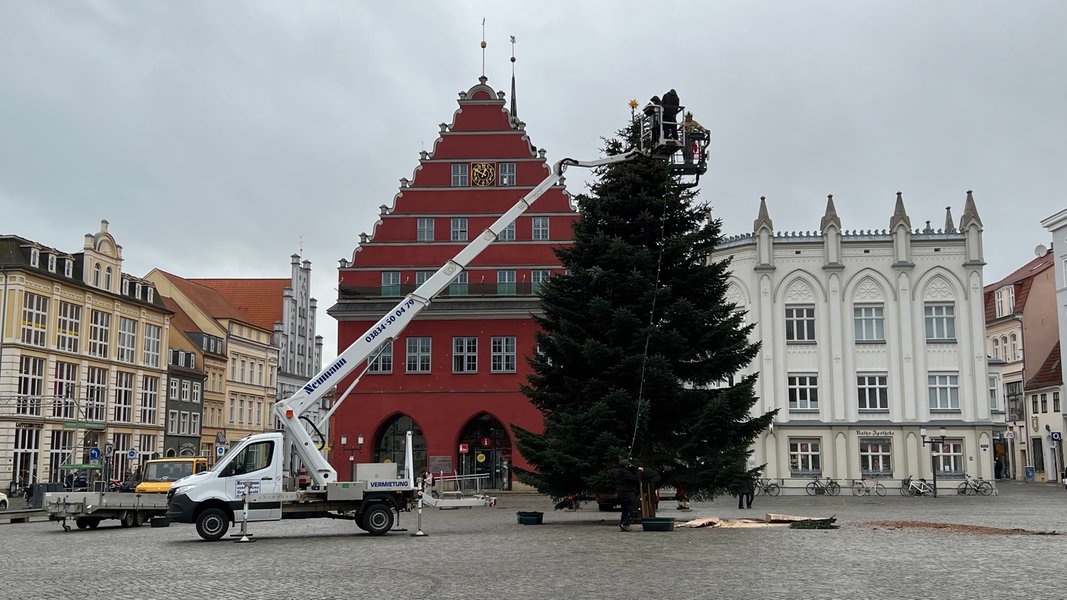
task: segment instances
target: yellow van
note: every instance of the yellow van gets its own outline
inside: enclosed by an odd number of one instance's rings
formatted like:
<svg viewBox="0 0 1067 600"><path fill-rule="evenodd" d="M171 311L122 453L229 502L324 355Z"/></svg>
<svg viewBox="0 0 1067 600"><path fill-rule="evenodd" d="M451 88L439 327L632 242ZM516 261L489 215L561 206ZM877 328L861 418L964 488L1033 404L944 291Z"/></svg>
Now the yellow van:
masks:
<svg viewBox="0 0 1067 600"><path fill-rule="evenodd" d="M208 466L207 457L178 457L170 458L153 459L145 462L142 471L142 479L135 489L135 493L167 493L173 482L186 476L207 470Z"/></svg>

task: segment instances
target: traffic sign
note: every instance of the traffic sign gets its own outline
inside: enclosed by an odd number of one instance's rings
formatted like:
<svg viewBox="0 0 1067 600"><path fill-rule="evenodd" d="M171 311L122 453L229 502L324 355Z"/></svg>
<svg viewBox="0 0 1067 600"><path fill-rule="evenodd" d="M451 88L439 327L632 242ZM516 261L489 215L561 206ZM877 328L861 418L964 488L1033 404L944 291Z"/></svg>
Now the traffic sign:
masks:
<svg viewBox="0 0 1067 600"><path fill-rule="evenodd" d="M483 437L481 440L481 446L487 448L491 446L492 442L491 438L487 437Z"/></svg>
<svg viewBox="0 0 1067 600"><path fill-rule="evenodd" d="M223 456L225 453L225 447L221 445L217 446L216 451L217 456Z"/></svg>
<svg viewBox="0 0 1067 600"><path fill-rule="evenodd" d="M99 447L92 447L89 452L89 456L90 460L95 461L100 459L101 453Z"/></svg>
<svg viewBox="0 0 1067 600"><path fill-rule="evenodd" d="M486 455L483 453L478 453L476 457L477 462L480 463L484 463L486 459Z"/></svg>
<svg viewBox="0 0 1067 600"><path fill-rule="evenodd" d="M137 455L137 450L132 448L128 450L127 455L129 459L135 459Z"/></svg>
<svg viewBox="0 0 1067 600"><path fill-rule="evenodd" d="M469 450L469 448L468 444L464 443L459 445L459 453L462 454L467 454Z"/></svg>
<svg viewBox="0 0 1067 600"><path fill-rule="evenodd" d="M1061 441L1062 439L1062 432L1051 432L1051 439L1054 441Z"/></svg>

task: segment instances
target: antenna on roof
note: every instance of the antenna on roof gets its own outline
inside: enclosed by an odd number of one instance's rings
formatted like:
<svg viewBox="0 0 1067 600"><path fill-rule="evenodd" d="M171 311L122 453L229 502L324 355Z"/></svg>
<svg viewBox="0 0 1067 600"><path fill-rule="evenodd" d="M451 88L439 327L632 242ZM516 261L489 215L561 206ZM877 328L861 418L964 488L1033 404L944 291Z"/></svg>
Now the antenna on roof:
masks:
<svg viewBox="0 0 1067 600"><path fill-rule="evenodd" d="M482 52L482 77L486 76L485 75L485 50L487 45L485 39L485 19L483 16L482 27L482 39L480 45Z"/></svg>

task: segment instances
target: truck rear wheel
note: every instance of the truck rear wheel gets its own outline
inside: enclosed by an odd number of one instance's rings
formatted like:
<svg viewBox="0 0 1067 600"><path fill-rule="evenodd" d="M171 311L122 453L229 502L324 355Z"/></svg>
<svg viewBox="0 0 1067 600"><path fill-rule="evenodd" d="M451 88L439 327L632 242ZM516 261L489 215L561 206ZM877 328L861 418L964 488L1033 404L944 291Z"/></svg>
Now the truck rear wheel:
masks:
<svg viewBox="0 0 1067 600"><path fill-rule="evenodd" d="M393 525L394 520L392 510L384 504L378 503L370 505L362 517L361 522L361 527L372 535L379 536L389 532Z"/></svg>
<svg viewBox="0 0 1067 600"><path fill-rule="evenodd" d="M223 537L228 530L230 523L226 513L222 509L216 508L208 508L201 512L196 521L196 527L198 535L203 539L209 541L215 541Z"/></svg>
<svg viewBox="0 0 1067 600"><path fill-rule="evenodd" d="M136 511L125 511L122 515L120 522L120 526L123 528L129 528L140 524L136 522Z"/></svg>

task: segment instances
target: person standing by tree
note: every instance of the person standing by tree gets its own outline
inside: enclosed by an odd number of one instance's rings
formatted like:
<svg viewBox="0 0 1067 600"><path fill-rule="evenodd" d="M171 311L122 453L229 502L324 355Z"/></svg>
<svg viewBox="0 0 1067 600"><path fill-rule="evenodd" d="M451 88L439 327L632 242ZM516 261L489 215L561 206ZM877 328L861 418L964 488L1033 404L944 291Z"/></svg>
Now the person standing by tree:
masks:
<svg viewBox="0 0 1067 600"><path fill-rule="evenodd" d="M640 478L637 470L626 460L621 460L615 471L616 492L621 506L621 515L619 525L621 531L629 531L633 516L637 514L638 510L637 495L640 483Z"/></svg>

